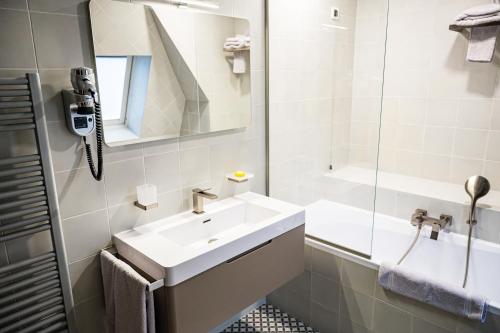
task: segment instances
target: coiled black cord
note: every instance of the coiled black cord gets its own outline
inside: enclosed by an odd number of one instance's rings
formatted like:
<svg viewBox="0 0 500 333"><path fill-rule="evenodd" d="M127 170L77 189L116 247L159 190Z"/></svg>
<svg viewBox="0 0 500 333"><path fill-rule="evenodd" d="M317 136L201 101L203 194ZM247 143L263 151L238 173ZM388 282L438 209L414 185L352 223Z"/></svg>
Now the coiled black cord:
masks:
<svg viewBox="0 0 500 333"><path fill-rule="evenodd" d="M103 134L102 118L101 113L100 103L96 101L95 93L91 93L94 100L95 112L96 133L97 153L97 170L95 168L90 144L87 144L86 137L83 137L87 158L88 163L92 174L94 178L98 181L102 181L103 167L103 156L102 152Z"/></svg>

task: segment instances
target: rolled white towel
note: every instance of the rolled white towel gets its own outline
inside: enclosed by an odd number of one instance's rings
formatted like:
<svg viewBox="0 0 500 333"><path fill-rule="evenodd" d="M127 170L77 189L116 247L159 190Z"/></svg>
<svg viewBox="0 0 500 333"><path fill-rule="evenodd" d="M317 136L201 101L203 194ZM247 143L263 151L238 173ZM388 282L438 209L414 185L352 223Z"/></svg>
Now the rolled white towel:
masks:
<svg viewBox="0 0 500 333"><path fill-rule="evenodd" d="M474 320L485 321L488 311L488 303L487 299L479 295L474 295L467 292L464 288L448 283L427 278L416 272L401 267L386 263L381 263L379 270L378 281L383 288L405 296L428 304L449 312Z"/></svg>
<svg viewBox="0 0 500 333"><path fill-rule="evenodd" d="M476 18L483 18L498 15L500 12L500 4L492 3L493 4L488 4L476 6L466 10L457 17L455 21L468 20L473 20Z"/></svg>

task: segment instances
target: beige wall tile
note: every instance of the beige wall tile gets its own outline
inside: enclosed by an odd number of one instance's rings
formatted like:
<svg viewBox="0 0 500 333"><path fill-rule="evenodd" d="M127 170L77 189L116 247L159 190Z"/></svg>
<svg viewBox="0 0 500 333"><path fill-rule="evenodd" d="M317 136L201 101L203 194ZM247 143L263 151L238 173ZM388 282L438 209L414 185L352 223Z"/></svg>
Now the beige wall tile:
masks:
<svg viewBox="0 0 500 333"><path fill-rule="evenodd" d="M340 291L340 284L321 275L316 273L311 273L311 300L316 303L320 305L324 308L331 311L337 312L339 311Z"/></svg>
<svg viewBox="0 0 500 333"><path fill-rule="evenodd" d="M108 164L105 166L106 194L107 201L109 206L127 202L134 202L137 198L136 191L136 187L145 183L144 168L143 158L139 158Z"/></svg>
<svg viewBox="0 0 500 333"><path fill-rule="evenodd" d="M56 173L55 177L61 214L62 218L66 218L94 211L105 208L106 206L104 182L96 182L87 167L86 168L63 172Z"/></svg>
<svg viewBox="0 0 500 333"><path fill-rule="evenodd" d="M69 265L70 278L74 300L77 305L92 298L102 295L103 291L99 255L96 255L73 263Z"/></svg>
<svg viewBox="0 0 500 333"><path fill-rule="evenodd" d="M109 229L108 219L106 210L100 210L95 212L63 220L62 224L64 241L67 255L67 259L69 263L81 260L97 253L102 249L110 245L111 239Z"/></svg>
<svg viewBox="0 0 500 333"><path fill-rule="evenodd" d="M357 292L349 288L344 287L341 289L340 304L340 313L341 317L348 318L353 322L363 327L370 329L373 327L373 315L374 299L371 297Z"/></svg>
<svg viewBox="0 0 500 333"><path fill-rule="evenodd" d="M342 274L341 279L342 285L350 288L358 292L362 293L366 295L373 296L375 289L375 285L377 274L374 270L350 261L344 260L342 264Z"/></svg>
<svg viewBox="0 0 500 333"><path fill-rule="evenodd" d="M375 301L374 322L374 332L379 333L407 333L411 332L411 317L409 314L402 311L386 303L377 300Z"/></svg>
<svg viewBox="0 0 500 333"><path fill-rule="evenodd" d="M323 333L337 333L338 321L339 317L337 312L333 312L328 310L324 308L320 305L312 301L311 306L311 326Z"/></svg>

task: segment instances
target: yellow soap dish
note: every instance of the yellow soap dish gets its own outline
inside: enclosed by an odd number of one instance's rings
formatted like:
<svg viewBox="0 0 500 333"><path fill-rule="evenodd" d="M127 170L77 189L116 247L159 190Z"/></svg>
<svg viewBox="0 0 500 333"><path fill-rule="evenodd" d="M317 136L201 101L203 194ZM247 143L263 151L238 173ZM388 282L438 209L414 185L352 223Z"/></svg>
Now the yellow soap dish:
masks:
<svg viewBox="0 0 500 333"><path fill-rule="evenodd" d="M237 182L235 183L240 183L245 182L254 177L254 175L253 174L242 171L237 171L235 172L226 174L226 178L230 181Z"/></svg>

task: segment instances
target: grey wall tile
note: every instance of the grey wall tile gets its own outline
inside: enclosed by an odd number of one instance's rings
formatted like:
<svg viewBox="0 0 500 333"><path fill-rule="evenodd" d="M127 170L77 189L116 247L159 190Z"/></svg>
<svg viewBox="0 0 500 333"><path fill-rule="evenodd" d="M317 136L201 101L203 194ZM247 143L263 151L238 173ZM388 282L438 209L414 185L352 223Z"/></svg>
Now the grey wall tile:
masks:
<svg viewBox="0 0 500 333"><path fill-rule="evenodd" d="M88 164L84 150L82 148L82 138L78 136L71 134L67 128L65 122L49 122L47 125L52 158L53 162L54 171L58 172L61 171L67 171L86 166Z"/></svg>
<svg viewBox="0 0 500 333"><path fill-rule="evenodd" d="M339 332L344 333L371 333L372 331L364 327L353 322L348 319L341 316L340 318L339 325Z"/></svg>
<svg viewBox="0 0 500 333"><path fill-rule="evenodd" d="M107 201L110 206L128 202L134 202L137 198L136 192L136 187L145 183L143 158L138 158L109 164L105 166L105 170L106 193Z"/></svg>
<svg viewBox="0 0 500 333"><path fill-rule="evenodd" d="M386 303L377 300L375 303L374 322L374 327L373 331L376 333L409 333L411 330L411 316L407 313L400 310Z"/></svg>
<svg viewBox="0 0 500 333"><path fill-rule="evenodd" d="M102 296L100 296L87 301L80 304L75 307L76 318L76 322L78 333L87 333L108 332L107 328L105 314L105 309L104 300Z"/></svg>
<svg viewBox="0 0 500 333"><path fill-rule="evenodd" d="M30 11L35 11L48 12L69 14L76 15L88 15L88 10L89 0L67 0L63 1L59 0L28 0L30 9Z"/></svg>
<svg viewBox="0 0 500 333"><path fill-rule="evenodd" d="M110 207L108 209L108 214L109 218L110 228L111 235L143 224L148 222L148 217L147 212L137 207L132 203L127 203L121 205Z"/></svg>
<svg viewBox="0 0 500 333"><path fill-rule="evenodd" d="M412 319L412 333L451 333L455 331L453 331L447 330L430 323L424 320L415 317L413 318Z"/></svg>
<svg viewBox="0 0 500 333"><path fill-rule="evenodd" d="M104 182L98 182L94 180L88 168L84 168L70 171L57 173L55 175L59 200L61 215L63 218L67 218L89 212L95 211L106 207Z"/></svg>
<svg viewBox="0 0 500 333"><path fill-rule="evenodd" d="M180 168L179 153L175 151L169 153L145 157L144 159L147 183L156 185L159 193L161 193L176 190L180 188Z"/></svg>
<svg viewBox="0 0 500 333"><path fill-rule="evenodd" d="M307 325L311 325L311 301L310 297L305 297L297 293L291 293L286 297L286 302L281 309L289 314L305 323Z"/></svg>
<svg viewBox="0 0 500 333"><path fill-rule="evenodd" d="M110 245L111 240L109 231L109 227L106 210L100 210L98 211L63 220L62 224L65 247L67 251L67 258L69 263L81 260L95 254L100 250Z"/></svg>
<svg viewBox="0 0 500 333"><path fill-rule="evenodd" d="M103 294L103 290L100 266L100 262L99 255L96 255L73 263L69 265L70 280L75 304L77 304Z"/></svg>
<svg viewBox="0 0 500 333"><path fill-rule="evenodd" d="M69 68L81 66L92 66L93 62L91 50L91 37L90 32L89 19L85 17L55 14L37 13L31 13L31 19L33 27L34 40L38 63L40 69L55 68Z"/></svg>
<svg viewBox="0 0 500 333"><path fill-rule="evenodd" d="M44 100L45 114L48 121L56 121L65 122L65 117L63 109L63 103L61 94L61 90L66 89L71 89L70 73L70 69L48 70L40 70L39 72L42 89L43 98Z"/></svg>
<svg viewBox="0 0 500 333"><path fill-rule="evenodd" d="M313 248L312 249L312 271L318 273L319 273L336 281L340 281L341 271L341 266L342 260L338 257L323 251Z"/></svg>
<svg viewBox="0 0 500 333"><path fill-rule="evenodd" d="M340 291L340 285L336 282L327 278L322 275L315 273L311 273L311 300L319 304L323 307L328 310L337 312L339 311Z"/></svg>
<svg viewBox="0 0 500 333"><path fill-rule="evenodd" d="M359 325L369 329L372 328L373 322L373 314L374 300L373 298L357 292L351 289L347 288L342 288L340 298L340 313L341 317L348 318Z"/></svg>
<svg viewBox="0 0 500 333"><path fill-rule="evenodd" d="M459 319L456 333L496 333L500 332L500 315L494 315L490 313L487 318L484 324L478 322L465 319Z"/></svg>
<svg viewBox="0 0 500 333"><path fill-rule="evenodd" d="M320 305L312 301L311 306L311 321L310 325L315 329L320 331L322 333L343 333L338 330L338 324L339 316L337 312L333 312L328 310L324 308Z"/></svg>
<svg viewBox="0 0 500 333"><path fill-rule="evenodd" d="M374 270L350 261L348 260L343 260L342 266L341 281L343 285L366 295L373 296L377 277L377 272Z"/></svg>
<svg viewBox="0 0 500 333"><path fill-rule="evenodd" d="M2 22L2 29L0 29L0 44L2 47L2 52L0 52L0 68L5 68L32 69L36 67L35 56L31 34L28 12L22 11L4 9L0 9L0 22Z"/></svg>
<svg viewBox="0 0 500 333"><path fill-rule="evenodd" d="M0 8L5 9L3 8L12 9L26 10L27 8L27 4L26 0L0 0Z"/></svg>

